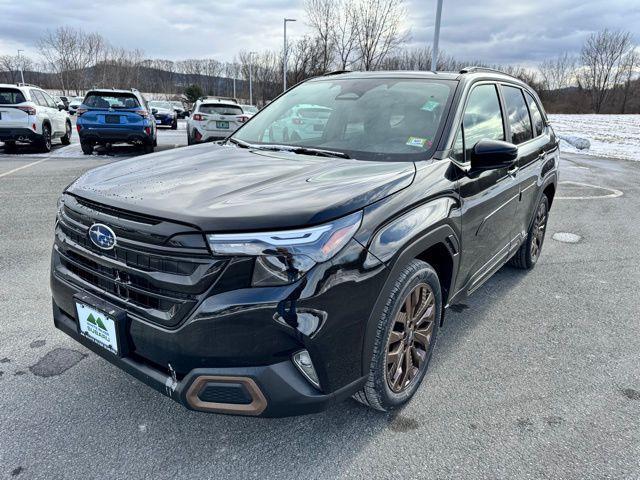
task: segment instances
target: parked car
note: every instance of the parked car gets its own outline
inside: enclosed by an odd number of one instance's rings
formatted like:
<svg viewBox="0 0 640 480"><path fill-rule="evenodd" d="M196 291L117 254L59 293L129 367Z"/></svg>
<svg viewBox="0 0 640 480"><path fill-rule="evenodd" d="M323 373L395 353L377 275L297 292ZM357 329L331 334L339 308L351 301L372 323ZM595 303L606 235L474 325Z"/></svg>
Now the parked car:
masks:
<svg viewBox="0 0 640 480"><path fill-rule="evenodd" d="M323 132L327 121L332 113L331 109L320 105L305 104L301 105L297 105L285 112L281 118L274 122L270 127L269 134L273 141L298 141L304 139L309 139L318 137L318 132Z"/></svg>
<svg viewBox="0 0 640 480"><path fill-rule="evenodd" d="M76 96L69 102L68 106L68 110L70 115L74 115L77 111L78 107L79 108L83 101L84 97L80 96Z"/></svg>
<svg viewBox="0 0 640 480"><path fill-rule="evenodd" d="M152 153L157 143L157 136L156 121L152 114L151 109L142 95L137 90L95 89L89 91L77 111L78 118L76 123L82 150L84 154L91 154L95 145L109 145L125 143L142 146L146 153Z"/></svg>
<svg viewBox="0 0 640 480"><path fill-rule="evenodd" d="M60 96L59 98L61 99L65 107L65 110L69 111L69 104L71 100L69 97L65 96Z"/></svg>
<svg viewBox="0 0 640 480"><path fill-rule="evenodd" d="M245 114L242 108L235 99L216 97L203 97L195 103L192 114L187 120L187 133L189 145L210 141L220 140L226 138L239 128L242 124L248 120L249 116Z"/></svg>
<svg viewBox="0 0 640 480"><path fill-rule="evenodd" d="M248 116L249 117L251 117L256 114L259 110L256 106L252 105L244 104L239 105L242 109L244 114Z"/></svg>
<svg viewBox="0 0 640 480"><path fill-rule="evenodd" d="M536 92L515 77L476 67L456 72L367 72L339 73L305 81L283 94L221 144L189 147L107 165L85 173L67 188L59 202L51 275L54 325L105 359L192 410L262 416L287 416L320 411L351 396L377 410L396 410L410 400L423 381L447 307L461 303L507 262L526 271L538 263L558 179L559 146ZM329 116L315 135L285 143L271 141L271 128L292 110L322 105Z"/></svg>
<svg viewBox="0 0 640 480"><path fill-rule="evenodd" d="M157 126L169 126L172 130L177 130L177 115L172 104L167 101L149 101L149 106L152 110L153 115Z"/></svg>
<svg viewBox="0 0 640 480"><path fill-rule="evenodd" d="M53 96L53 98L59 110L67 110L68 107L67 106L68 104L59 96Z"/></svg>
<svg viewBox="0 0 640 480"><path fill-rule="evenodd" d="M182 102L178 101L172 101L170 102L179 119L183 119L190 115L188 111L185 107Z"/></svg>
<svg viewBox="0 0 640 480"><path fill-rule="evenodd" d="M52 145L52 139L59 139L63 145L68 145L71 141L72 130L71 121L66 111L60 110L54 99L46 92L38 87L30 85L24 85L0 84L0 141L4 142L5 152L15 151L17 142L35 145L41 152L50 152Z"/></svg>

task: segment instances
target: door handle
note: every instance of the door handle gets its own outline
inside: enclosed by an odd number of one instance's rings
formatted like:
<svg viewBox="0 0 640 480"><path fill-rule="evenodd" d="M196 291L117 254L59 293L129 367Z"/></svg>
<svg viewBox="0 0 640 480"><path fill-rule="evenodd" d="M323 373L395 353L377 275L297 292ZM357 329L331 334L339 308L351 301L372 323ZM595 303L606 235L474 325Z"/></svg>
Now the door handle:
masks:
<svg viewBox="0 0 640 480"><path fill-rule="evenodd" d="M518 165L517 164L508 168L507 173L513 177L515 177L519 169Z"/></svg>

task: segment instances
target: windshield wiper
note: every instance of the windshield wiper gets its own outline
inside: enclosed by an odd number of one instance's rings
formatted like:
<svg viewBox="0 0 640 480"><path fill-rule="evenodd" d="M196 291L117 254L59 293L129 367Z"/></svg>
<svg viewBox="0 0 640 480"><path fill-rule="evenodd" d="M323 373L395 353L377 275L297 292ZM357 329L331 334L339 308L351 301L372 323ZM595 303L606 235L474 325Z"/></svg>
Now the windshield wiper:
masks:
<svg viewBox="0 0 640 480"><path fill-rule="evenodd" d="M231 137L230 137L226 140L242 148L257 148L256 146L247 142Z"/></svg>
<svg viewBox="0 0 640 480"><path fill-rule="evenodd" d="M334 157L347 159L351 158L346 153L342 152L301 146L281 145L268 144L266 145L260 145L254 147L263 150L282 151L293 152L291 153L314 155L326 157Z"/></svg>

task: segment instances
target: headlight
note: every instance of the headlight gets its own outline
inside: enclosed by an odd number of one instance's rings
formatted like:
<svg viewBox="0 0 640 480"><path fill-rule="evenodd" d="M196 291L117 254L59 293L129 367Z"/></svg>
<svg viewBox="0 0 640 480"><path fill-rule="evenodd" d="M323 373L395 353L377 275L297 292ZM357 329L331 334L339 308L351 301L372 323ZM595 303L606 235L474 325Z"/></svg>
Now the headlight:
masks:
<svg viewBox="0 0 640 480"><path fill-rule="evenodd" d="M293 282L300 278L316 264L330 260L346 245L359 228L362 218L361 211L323 225L295 230L238 234L211 234L206 236L212 252L215 256L255 256L256 258L252 282L255 286L281 285Z"/></svg>

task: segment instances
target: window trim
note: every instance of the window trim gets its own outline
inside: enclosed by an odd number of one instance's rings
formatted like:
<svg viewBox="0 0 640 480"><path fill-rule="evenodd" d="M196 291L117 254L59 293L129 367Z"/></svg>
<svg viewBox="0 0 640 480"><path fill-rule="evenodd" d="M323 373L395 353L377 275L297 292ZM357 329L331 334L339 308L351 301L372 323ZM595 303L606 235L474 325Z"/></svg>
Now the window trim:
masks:
<svg viewBox="0 0 640 480"><path fill-rule="evenodd" d="M530 120L532 125L532 129L534 129L534 136L535 134L535 130L534 121L531 110L528 100L527 96L532 99L540 115L542 122L542 129L541 133L532 139L537 139L545 135L546 131L547 125L543 111L540 106L534 95L532 95L528 90L523 90L524 97L527 105L527 109L529 110Z"/></svg>

